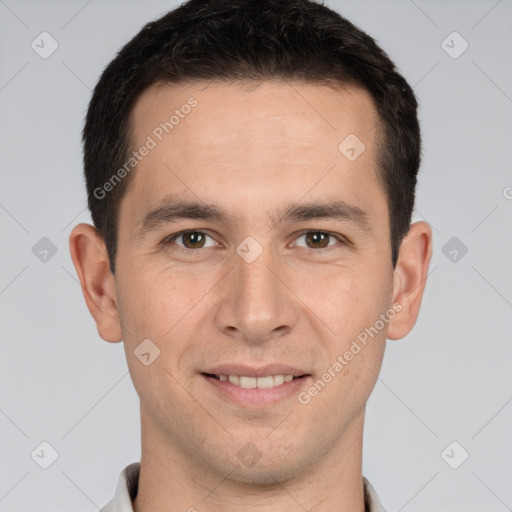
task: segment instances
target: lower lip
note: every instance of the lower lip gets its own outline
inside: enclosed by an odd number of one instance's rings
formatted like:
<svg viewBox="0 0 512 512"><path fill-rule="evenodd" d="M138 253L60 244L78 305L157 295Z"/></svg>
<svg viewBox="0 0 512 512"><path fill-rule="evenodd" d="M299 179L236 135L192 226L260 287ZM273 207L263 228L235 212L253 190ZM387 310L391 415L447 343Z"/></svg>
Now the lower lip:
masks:
<svg viewBox="0 0 512 512"><path fill-rule="evenodd" d="M202 377L214 387L221 396L239 405L253 407L262 407L272 405L293 395L297 395L301 388L305 386L311 376L304 376L271 388L264 389L256 388L252 388L248 389L237 386L228 381L222 381L202 374Z"/></svg>

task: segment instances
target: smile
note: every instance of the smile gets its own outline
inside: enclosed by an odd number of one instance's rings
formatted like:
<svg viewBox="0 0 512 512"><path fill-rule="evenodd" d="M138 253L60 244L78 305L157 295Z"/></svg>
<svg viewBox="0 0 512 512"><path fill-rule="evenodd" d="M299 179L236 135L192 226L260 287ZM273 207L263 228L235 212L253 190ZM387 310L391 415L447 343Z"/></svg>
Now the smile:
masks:
<svg viewBox="0 0 512 512"><path fill-rule="evenodd" d="M301 378L290 374L269 375L265 376L257 377L238 375L228 375L222 374L216 375L206 374L207 376L212 377L223 382L229 382L234 385L246 389L252 389L256 388L263 389L269 389L281 385L286 382L289 382L297 378Z"/></svg>

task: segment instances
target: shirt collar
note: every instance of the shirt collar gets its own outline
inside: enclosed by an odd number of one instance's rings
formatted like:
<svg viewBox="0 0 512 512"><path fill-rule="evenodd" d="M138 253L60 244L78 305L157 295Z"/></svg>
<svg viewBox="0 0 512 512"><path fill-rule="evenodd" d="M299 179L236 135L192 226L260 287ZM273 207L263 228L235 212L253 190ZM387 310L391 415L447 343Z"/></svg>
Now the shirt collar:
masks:
<svg viewBox="0 0 512 512"><path fill-rule="evenodd" d="M134 462L126 467L120 474L116 491L112 500L102 508L100 512L133 512L132 500L136 497L138 490L138 485L140 470L140 462ZM365 508L366 512L386 512L381 504L373 487L367 479L363 477L364 494L365 502Z"/></svg>

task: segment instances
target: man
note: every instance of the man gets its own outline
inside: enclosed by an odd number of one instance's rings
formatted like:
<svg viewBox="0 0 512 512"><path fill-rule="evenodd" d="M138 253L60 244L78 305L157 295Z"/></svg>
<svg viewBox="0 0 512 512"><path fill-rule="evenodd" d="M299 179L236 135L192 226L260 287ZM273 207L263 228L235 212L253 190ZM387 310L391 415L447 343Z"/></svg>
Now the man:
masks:
<svg viewBox="0 0 512 512"><path fill-rule="evenodd" d="M366 402L376 382L387 339L402 339L416 323L432 251L432 231L426 222L411 223L421 144L414 92L375 41L327 7L307 0L192 0L146 26L120 52L101 75L90 104L83 133L85 175L94 226L76 225L70 237L70 249L88 307L104 340L123 343L133 383L140 398L142 445L141 461L129 465L120 476L117 492L103 512L254 511L376 512L384 510L369 482L362 475L362 435Z"/></svg>

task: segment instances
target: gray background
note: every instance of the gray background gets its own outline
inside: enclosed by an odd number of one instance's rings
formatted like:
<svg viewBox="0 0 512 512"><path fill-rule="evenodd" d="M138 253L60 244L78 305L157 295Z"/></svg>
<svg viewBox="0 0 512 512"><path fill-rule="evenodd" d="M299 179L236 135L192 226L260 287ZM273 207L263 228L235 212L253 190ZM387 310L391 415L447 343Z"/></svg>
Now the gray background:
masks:
<svg viewBox="0 0 512 512"><path fill-rule="evenodd" d="M426 219L434 230L434 254L419 320L411 334L401 341L389 341L380 378L369 402L365 432L364 470L388 511L512 511L512 391L510 365L512 361L512 229L512 1L455 1L409 0L381 1L329 1L330 5L377 39L415 89L420 101L424 148L414 220ZM2 332L0 367L0 511L95 511L112 497L121 469L141 456L138 400L128 373L122 345L102 342L87 310L68 251L68 234L75 223L89 221L81 169L80 131L91 91L106 63L145 24L176 5L173 1L44 1L0 0L0 220L3 244L0 271L0 309ZM42 31L48 31L60 46L45 60L30 45ZM56 461L46 470L36 463L50 462L50 452L39 446L45 440L59 453ZM451 33L456 30L470 46L459 56L464 41ZM457 470L449 466L461 463L464 449L470 456ZM46 247L45 236L56 246L55 255Z"/></svg>

